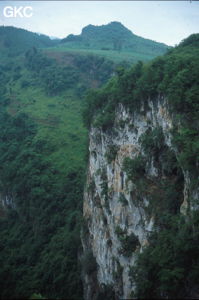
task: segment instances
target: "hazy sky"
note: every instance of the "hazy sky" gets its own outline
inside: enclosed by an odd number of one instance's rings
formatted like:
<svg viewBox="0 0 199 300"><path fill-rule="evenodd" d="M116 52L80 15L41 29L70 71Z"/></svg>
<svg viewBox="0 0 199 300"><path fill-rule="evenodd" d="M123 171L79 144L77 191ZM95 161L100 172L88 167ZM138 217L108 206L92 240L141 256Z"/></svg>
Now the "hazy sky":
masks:
<svg viewBox="0 0 199 300"><path fill-rule="evenodd" d="M119 21L134 33L140 36L171 45L177 44L183 39L193 33L199 33L199 2L187 0L183 1L0 1L0 25L11 25L29 30L34 32L43 33L50 36L65 37L69 34L80 34L83 27L89 24L98 25L106 24L112 21ZM3 16L3 8L6 6L28 6L33 7L33 16L30 18L7 18Z"/></svg>

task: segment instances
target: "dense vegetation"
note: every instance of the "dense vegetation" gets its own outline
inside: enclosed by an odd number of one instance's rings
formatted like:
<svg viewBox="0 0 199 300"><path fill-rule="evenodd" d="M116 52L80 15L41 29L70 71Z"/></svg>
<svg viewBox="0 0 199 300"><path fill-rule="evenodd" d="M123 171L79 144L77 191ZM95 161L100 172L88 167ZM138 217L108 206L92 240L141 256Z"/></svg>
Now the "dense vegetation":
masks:
<svg viewBox="0 0 199 300"><path fill-rule="evenodd" d="M83 133L82 138L78 138L69 131L75 132L71 119L67 119L67 124L71 126L64 130L56 118L49 117L45 120L38 119L39 115L37 111L32 112L32 106L38 110L37 106L42 104L41 99L44 95L38 86L33 86L39 96L39 103L32 96L33 89L30 84L35 84L35 73L33 82L26 77L29 87L24 87L21 91L21 86L24 80L22 73L26 70L21 68L21 75L13 81L16 65L12 67L4 66L4 71L7 76L8 82L12 83L12 89L7 85L4 93L1 97L0 128L0 154L1 166L0 170L1 198L6 203L7 209L1 210L0 231L1 245L0 249L1 253L1 298L5 299L16 298L27 299L34 293L40 293L49 298L79 298L82 293L80 274L77 258L80 241L79 232L81 221L82 199L85 161L85 132L81 127L80 111L78 117L79 123L75 124L76 129ZM47 102L43 113L47 114L56 106ZM72 107L67 106L72 119L78 111ZM71 143L72 151L66 144ZM61 138L65 135L66 142ZM49 101L47 96L44 100ZM24 90L26 94L22 96Z"/></svg>
<svg viewBox="0 0 199 300"><path fill-rule="evenodd" d="M0 285L1 289L0 298L7 299L16 298L25 299L43 296L49 298L80 299L82 295L82 286L77 252L81 250L80 243L80 228L82 220L82 209L83 189L85 178L87 135L82 123L81 110L84 92L89 88L102 85L112 74L115 67L114 63L103 58L92 55L67 55L62 59L59 53L54 56L48 55L43 51L34 46L43 46L35 41L35 37L39 39L38 35L15 29L5 28L5 32L16 30L16 47L10 45L10 51L5 52L7 59L3 60L0 66L0 102L1 106L0 117L0 175L1 201L6 207L0 206L0 234L1 244L0 248L1 276ZM23 42L24 36L28 38Z"/></svg>
<svg viewBox="0 0 199 300"><path fill-rule="evenodd" d="M198 252L199 250L199 235L198 231L199 223L199 216L197 210L191 218L187 220L184 216L165 216L164 223L165 225L160 232L154 232L150 238L150 243L148 247L146 247L142 254L139 255L136 268L131 268L130 273L129 273L132 279L137 285L134 296L144 299L154 299L167 298L184 299L189 297L193 299L197 298L198 288L199 262Z"/></svg>
<svg viewBox="0 0 199 300"><path fill-rule="evenodd" d="M5 56L14 57L12 56L17 56L18 54L23 52L34 46L35 47L43 48L45 47L49 47L57 44L59 40L52 40L47 36L40 34L33 33L26 30L17 28L10 26L0 26L0 41L1 39L0 51L2 58L5 59Z"/></svg>
<svg viewBox="0 0 199 300"><path fill-rule="evenodd" d="M146 66L139 62L129 69L118 68L116 77L112 78L103 89L93 90L88 93L84 110L84 121L88 128L92 126L102 128L106 133L116 125L121 127L126 125L116 123L115 114L119 105L123 105L132 112L137 112L145 114L148 108L148 100L155 102L163 98L167 99L169 109L174 121L174 127L172 131L173 138L172 143L178 154L177 155L165 145L161 128L148 128L147 132L141 136L140 141L144 153L132 159L125 158L123 168L129 179L133 181L137 188L135 200L139 201L140 194L146 193L150 202L147 208L155 218L156 231L149 238L149 244L137 258L137 265L130 270L129 274L136 285L136 289L132 296L143 299L175 298L196 297L198 293L199 262L198 257L199 238L198 233L198 210L190 211L186 217L180 214L180 207L183 196L183 172L189 174L191 180L190 188L196 188L198 184L199 145L198 141L199 119L199 34L194 34L163 56L157 58ZM146 160L150 160L152 154L156 163L159 167L158 182L145 176ZM128 254L128 241L123 233L121 242L125 242L123 251ZM106 154L109 164L115 155L114 151ZM188 199L198 208L198 200ZM130 245L133 247L133 240Z"/></svg>
<svg viewBox="0 0 199 300"><path fill-rule="evenodd" d="M106 130L115 123L115 111L119 104L125 105L132 111L140 110L141 106L147 109L147 103L149 98L153 101L163 96L167 97L171 113L175 115L175 118L181 122L181 128L174 128L174 143L179 150L181 163L188 169L195 169L195 166L198 161L198 141L197 137L198 129L198 117L199 105L198 100L199 92L198 88L199 82L199 61L198 57L199 51L197 46L199 35L193 35L163 56L157 58L147 65L143 65L143 63L139 62L131 68L126 70L123 68L117 68L117 76L113 77L102 89L90 91L87 96L87 100L84 110L84 121L89 129L91 122L94 126L101 127Z"/></svg>
<svg viewBox="0 0 199 300"><path fill-rule="evenodd" d="M12 118L5 112L0 115L1 121L0 139L1 143L0 153L1 161L1 196L9 198L8 209L5 216L0 220L1 230L1 279L1 298L29 298L33 293L38 291L42 294L52 298L69 296L75 299L81 294L81 285L80 276L78 271L77 254L79 243L79 229L81 217L82 179L83 171L73 169L63 178L48 157L48 145L45 140L34 141L37 127L24 113Z"/></svg>

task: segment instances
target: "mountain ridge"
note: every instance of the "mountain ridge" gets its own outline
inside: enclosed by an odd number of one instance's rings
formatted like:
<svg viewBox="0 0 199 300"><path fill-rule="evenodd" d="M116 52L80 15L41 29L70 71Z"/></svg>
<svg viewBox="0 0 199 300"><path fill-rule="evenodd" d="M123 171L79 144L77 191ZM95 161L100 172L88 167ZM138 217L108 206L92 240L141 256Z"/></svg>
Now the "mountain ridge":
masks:
<svg viewBox="0 0 199 300"><path fill-rule="evenodd" d="M167 50L168 46L154 41L137 36L122 24L119 22L115 21L108 24L96 26L90 24L84 27L80 35L69 34L65 39L53 39L46 35L11 26L0 26L0 46L1 60L5 60L10 57L19 55L33 47L50 50L57 53L62 52L76 51L80 54L85 51L89 54L95 54L107 58L116 62L123 62L136 63L138 60L147 61L157 56L164 54Z"/></svg>
<svg viewBox="0 0 199 300"><path fill-rule="evenodd" d="M0 26L0 52L3 54L13 55L17 55L31 48L32 47L36 47L43 48L53 46L57 43L59 43L55 40L51 40L49 36L43 34L32 32L28 30L11 26Z"/></svg>
<svg viewBox="0 0 199 300"><path fill-rule="evenodd" d="M132 51L139 52L137 51L144 52L162 54L170 47L165 44L154 41L138 36L133 33L120 22L115 21L104 25L95 26L90 24L83 28L80 35L75 35L71 34L66 37L60 41L61 44L65 44L72 48L76 46L90 49L92 48L96 48L104 50Z"/></svg>

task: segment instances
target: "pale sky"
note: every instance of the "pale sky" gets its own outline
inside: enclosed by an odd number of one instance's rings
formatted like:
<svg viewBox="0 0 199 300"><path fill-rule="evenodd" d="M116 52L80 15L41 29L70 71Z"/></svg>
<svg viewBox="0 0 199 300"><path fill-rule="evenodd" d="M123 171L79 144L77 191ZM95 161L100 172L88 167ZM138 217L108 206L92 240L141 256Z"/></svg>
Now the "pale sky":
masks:
<svg viewBox="0 0 199 300"><path fill-rule="evenodd" d="M134 34L173 46L191 34L199 32L199 2L187 0L183 1L176 1L171 1L0 1L0 25L13 26L48 35L62 38L70 34L80 34L83 27L89 24L98 25L106 24L112 21L118 21L131 30ZM19 17L13 18L6 18L3 14L3 10L5 6L31 6L33 9L33 16L30 18L23 18Z"/></svg>

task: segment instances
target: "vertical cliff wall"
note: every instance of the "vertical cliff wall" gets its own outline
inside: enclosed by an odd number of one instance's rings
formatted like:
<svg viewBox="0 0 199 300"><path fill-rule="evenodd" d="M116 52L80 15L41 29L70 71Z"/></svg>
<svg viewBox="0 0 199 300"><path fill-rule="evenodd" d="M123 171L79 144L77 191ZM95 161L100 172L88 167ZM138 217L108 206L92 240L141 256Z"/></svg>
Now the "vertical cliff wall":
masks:
<svg viewBox="0 0 199 300"><path fill-rule="evenodd" d="M89 154L87 181L84 197L84 205L83 209L84 223L82 234L83 254L82 258L84 267L83 266L84 295L85 299L97 299L104 294L120 299L130 299L134 288L134 284L129 275L129 270L134 266L137 256L148 243L148 238L151 232L161 227L161 214L166 212L176 214L180 212L185 215L198 196L197 190L190 187L190 174L182 168L178 162L178 152L173 142L173 132L174 126L178 131L178 123L169 112L166 98L160 97L154 101L149 100L147 109L143 107L137 112L131 112L122 105L118 105L115 117L114 126L105 132L101 129L92 127L90 131Z"/></svg>

